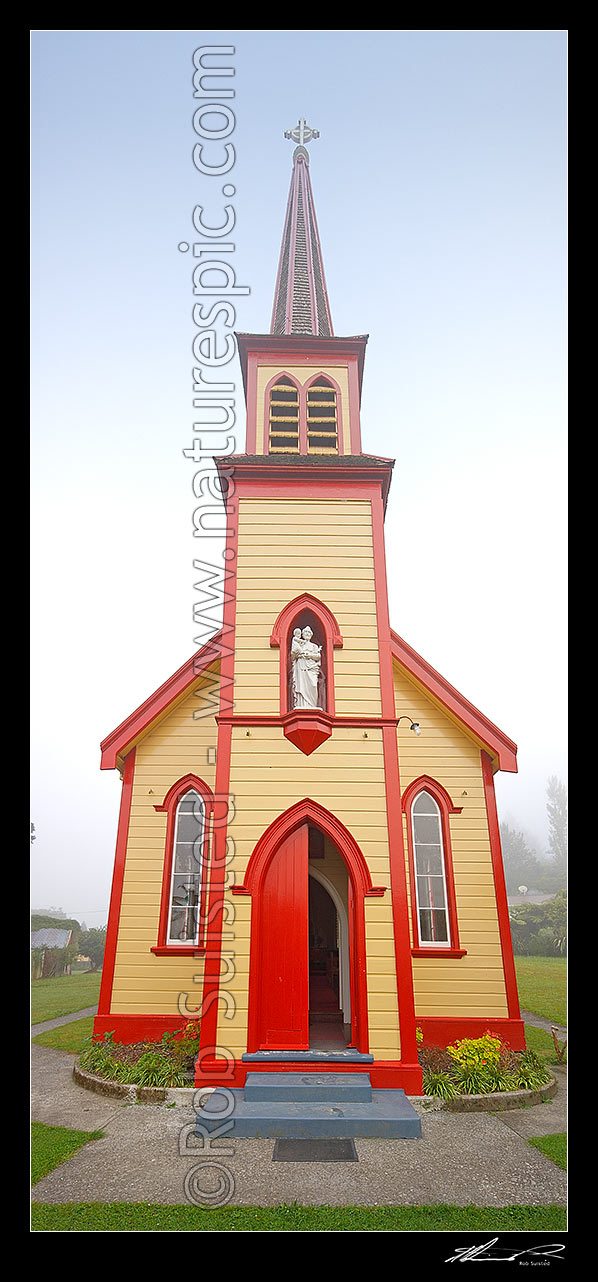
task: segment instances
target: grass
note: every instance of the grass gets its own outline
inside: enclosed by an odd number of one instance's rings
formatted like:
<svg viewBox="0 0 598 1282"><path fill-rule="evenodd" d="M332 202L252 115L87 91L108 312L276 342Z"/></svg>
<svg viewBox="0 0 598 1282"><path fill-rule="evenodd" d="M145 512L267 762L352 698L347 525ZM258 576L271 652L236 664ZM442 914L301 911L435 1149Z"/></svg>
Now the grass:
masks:
<svg viewBox="0 0 598 1282"><path fill-rule="evenodd" d="M562 1060L559 1060L551 1034L544 1030L533 1025L525 1024L525 1036L527 1049L533 1051L547 1064L554 1065L560 1063L566 1064L567 1060L567 1052L565 1052ZM559 1041L562 1044L561 1038Z"/></svg>
<svg viewBox="0 0 598 1282"><path fill-rule="evenodd" d="M89 1016L41 1033L31 1039L34 1043L76 1055L82 1053L84 1040L93 1034L94 1016Z"/></svg>
<svg viewBox="0 0 598 1282"><path fill-rule="evenodd" d="M97 1004L100 989L101 973L83 972L70 975L31 981L31 1023L33 1024L60 1017Z"/></svg>
<svg viewBox="0 0 598 1282"><path fill-rule="evenodd" d="M424 1206L367 1207L353 1206L337 1207L286 1205L267 1207L242 1206L207 1209L186 1205L167 1205L139 1203L92 1203L32 1204L32 1231L104 1231L111 1232L134 1231L196 1231L237 1232L259 1231L328 1232L351 1231L359 1232L418 1231L561 1231L567 1228L565 1207L560 1206L460 1207L447 1204Z"/></svg>
<svg viewBox="0 0 598 1282"><path fill-rule="evenodd" d="M515 963L520 1004L522 1009L543 1017L565 1028L567 1021L566 1002L566 978L567 958L533 956L527 957L515 956Z"/></svg>
<svg viewBox="0 0 598 1282"><path fill-rule="evenodd" d="M53 1169L70 1158L77 1149L88 1142L103 1136L103 1131L88 1132L47 1125L39 1122L32 1122L31 1127L31 1184L36 1184Z"/></svg>
<svg viewBox="0 0 598 1282"><path fill-rule="evenodd" d="M543 1153L562 1169L567 1171L567 1137L566 1133L556 1133L539 1137L534 1137L529 1139L529 1143Z"/></svg>

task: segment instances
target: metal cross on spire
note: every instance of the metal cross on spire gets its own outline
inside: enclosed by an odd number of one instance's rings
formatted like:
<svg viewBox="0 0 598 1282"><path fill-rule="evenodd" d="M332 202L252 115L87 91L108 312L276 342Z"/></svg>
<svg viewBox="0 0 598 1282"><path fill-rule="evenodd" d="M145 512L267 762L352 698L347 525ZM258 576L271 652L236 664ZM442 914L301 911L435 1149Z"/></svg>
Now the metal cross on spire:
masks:
<svg viewBox="0 0 598 1282"><path fill-rule="evenodd" d="M312 139L320 137L319 131L313 129L306 124L305 118L300 118L297 126L293 129L285 132L284 137L292 140L303 146Z"/></svg>

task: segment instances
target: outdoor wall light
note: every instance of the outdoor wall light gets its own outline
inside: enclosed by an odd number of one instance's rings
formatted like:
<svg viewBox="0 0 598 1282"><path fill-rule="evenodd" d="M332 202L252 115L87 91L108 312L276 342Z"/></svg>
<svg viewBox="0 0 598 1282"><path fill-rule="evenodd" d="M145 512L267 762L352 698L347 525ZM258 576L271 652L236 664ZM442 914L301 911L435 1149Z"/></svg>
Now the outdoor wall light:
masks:
<svg viewBox="0 0 598 1282"><path fill-rule="evenodd" d="M421 731L419 723L413 721L407 714L398 718L399 723L402 719L406 719L410 721L410 730L414 732L418 737L421 733Z"/></svg>

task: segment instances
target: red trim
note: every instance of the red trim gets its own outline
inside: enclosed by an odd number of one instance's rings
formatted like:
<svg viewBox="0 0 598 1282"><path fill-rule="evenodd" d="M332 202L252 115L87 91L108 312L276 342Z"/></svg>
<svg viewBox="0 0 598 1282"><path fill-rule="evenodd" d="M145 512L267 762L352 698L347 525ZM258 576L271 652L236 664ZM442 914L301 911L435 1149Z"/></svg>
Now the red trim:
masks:
<svg viewBox="0 0 598 1282"><path fill-rule="evenodd" d="M303 1076L310 1073L368 1073L373 1089L403 1089L408 1095L420 1095L422 1091L422 1070L418 1062L389 1061L377 1060L370 1064L349 1064L331 1061L308 1062L299 1060L273 1063L248 1063L234 1059L206 1059L196 1069L195 1083L197 1087L225 1085L235 1088L243 1088L252 1072L266 1073L299 1073Z"/></svg>
<svg viewBox="0 0 598 1282"><path fill-rule="evenodd" d="M514 1051L525 1050L525 1035L523 1021L519 1018L488 1017L484 1018L470 1017L422 1017L417 1017L417 1026L423 1033L425 1046L437 1046L445 1048L461 1038L477 1038L483 1036L488 1031L502 1038Z"/></svg>
<svg viewBox="0 0 598 1282"><path fill-rule="evenodd" d="M360 414L361 388L357 362L355 358L349 360L348 365L349 393L350 437L350 451L354 456L362 453L361 435Z"/></svg>
<svg viewBox="0 0 598 1282"><path fill-rule="evenodd" d="M517 745L492 723L462 695L453 687L400 637L396 633L391 631L392 651L393 657L478 738L485 744L492 757L498 759L498 769L517 773Z"/></svg>
<svg viewBox="0 0 598 1282"><path fill-rule="evenodd" d="M382 494L378 494L372 501L372 520L381 696L381 712L387 723L382 728L391 887L401 1059L410 1062L417 1062L413 980L411 959L405 859L402 817L400 807L400 775L396 723L392 723L396 717L387 590L386 563L384 536L384 511Z"/></svg>
<svg viewBox="0 0 598 1282"><path fill-rule="evenodd" d="M357 842L341 821L318 803L306 797L277 817L259 839L250 858L243 886L235 888L236 893L247 893L253 896L251 927L249 998L248 1050L258 1050L261 1023L259 1007L262 977L258 974L262 931L266 925L262 920L262 890L270 863L282 842L298 827L305 823L312 823L328 836L335 845L347 867L354 903L354 911L349 913L351 934L350 957L352 984L353 1042L362 1053L368 1051L368 1015L365 958L365 924L364 897L384 890L372 886L369 869Z"/></svg>
<svg viewBox="0 0 598 1282"><path fill-rule="evenodd" d="M463 807L455 807L450 796L440 783L427 775L422 775L408 786L402 798L402 808L407 817L407 836L410 877L410 892L414 946L414 955L423 956L464 956L466 951L460 948L449 817L452 814L460 814ZM417 796L424 790L430 793L439 807L442 832L449 935L449 944L445 950L439 943L428 948L421 940L419 917L417 906L415 856L412 827L412 806Z"/></svg>
<svg viewBox="0 0 598 1282"><path fill-rule="evenodd" d="M221 963L224 897L229 859L228 836L228 804L227 813L221 819L215 816L213 824L207 920L211 926L206 938L206 949L200 1015L200 1039L199 1062L207 1055L213 1054L217 1044L218 1032L219 998L229 999L225 990L221 995ZM231 502L230 493L226 491L227 542L225 554L232 578L230 589L225 596L223 611L221 677L219 715L232 714L235 667L235 637L238 555L238 502ZM232 738L232 725L223 721L218 727L215 785L215 797L223 801L230 799L230 773Z"/></svg>
<svg viewBox="0 0 598 1282"><path fill-rule="evenodd" d="M288 455L287 459L293 458L292 464L280 460L286 457L273 455L250 457L243 455L230 455L213 459L226 482L232 477L235 483L243 482L243 497L272 497L277 485L283 484L285 497L322 498L324 492L327 498L346 499L349 492L352 499L372 499L372 485L380 488L386 505L394 464L392 460L380 459L379 463L387 465L368 464L368 456L360 456L360 464L343 465L336 456L324 456L327 462L314 464L312 455Z"/></svg>
<svg viewBox="0 0 598 1282"><path fill-rule="evenodd" d="M98 1007L98 1015L107 1015L110 1010L122 896L134 776L135 758L135 749L132 749L124 762L123 779L110 904Z"/></svg>
<svg viewBox="0 0 598 1282"><path fill-rule="evenodd" d="M248 364L251 359L257 364L263 363L279 365L283 363L325 365L328 356L341 359L348 358L354 360L357 364L359 397L361 392L367 335L344 337L335 336L251 334L235 332L245 392L248 391Z"/></svg>
<svg viewBox="0 0 598 1282"><path fill-rule="evenodd" d="M501 946L509 1017L516 1020L520 1018L520 1012L514 959L505 879L491 759L487 752L481 751L481 759L493 871Z"/></svg>
<svg viewBox="0 0 598 1282"><path fill-rule="evenodd" d="M210 834L210 828L214 805L214 796L208 785L195 774L187 774L171 786L162 803L154 806L155 811L168 813L165 841L165 853L157 945L150 950L158 955L193 955L205 946L205 909L207 889ZM198 939L186 945L179 943L173 944L168 942L168 931L170 916L172 867L177 808L180 800L192 789L201 795L205 807L199 916Z"/></svg>
<svg viewBox="0 0 598 1282"><path fill-rule="evenodd" d="M94 1036L102 1036L107 1033L113 1033L115 1041L121 1044L132 1044L145 1041L160 1041L165 1032L175 1032L183 1027L188 1021L189 1016L173 1015L146 1015L127 1014L99 1015L94 1018Z"/></svg>
<svg viewBox="0 0 598 1282"><path fill-rule="evenodd" d="M111 769L117 766L119 757L126 753L127 746L144 731L179 696L221 655L222 637L222 630L219 631L119 726L101 742L102 757L101 769Z"/></svg>

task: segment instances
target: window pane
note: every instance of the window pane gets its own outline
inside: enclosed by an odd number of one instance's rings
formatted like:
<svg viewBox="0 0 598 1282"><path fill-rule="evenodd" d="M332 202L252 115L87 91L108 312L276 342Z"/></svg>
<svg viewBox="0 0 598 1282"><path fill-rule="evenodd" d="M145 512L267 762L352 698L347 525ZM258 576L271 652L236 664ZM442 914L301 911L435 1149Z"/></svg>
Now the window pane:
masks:
<svg viewBox="0 0 598 1282"><path fill-rule="evenodd" d="M443 871L442 858L442 851L440 846L433 846L431 845L426 847L416 846L416 871L418 875L442 875Z"/></svg>
<svg viewBox="0 0 598 1282"><path fill-rule="evenodd" d="M438 808L435 801L429 793L425 791L418 795L413 806L413 810L415 814L438 814Z"/></svg>
<svg viewBox="0 0 598 1282"><path fill-rule="evenodd" d="M188 942L194 942L197 937L197 911L193 909L186 910L182 909L173 909L172 913L169 938L171 941Z"/></svg>
<svg viewBox="0 0 598 1282"><path fill-rule="evenodd" d="M425 909L420 912L420 937L422 942L429 943L437 942L442 943L448 942L448 936L446 914L443 910L435 910Z"/></svg>
<svg viewBox="0 0 598 1282"><path fill-rule="evenodd" d="M421 815L414 815L414 830L416 842L440 844L440 824L438 816L425 816Z"/></svg>
<svg viewBox="0 0 598 1282"><path fill-rule="evenodd" d="M444 909L446 905L444 886L444 881L442 876L423 877L418 876L417 880L418 888L418 901L421 908L429 908Z"/></svg>
<svg viewBox="0 0 598 1282"><path fill-rule="evenodd" d="M201 839L203 835L203 815L195 816L190 813L183 813L179 812L177 820L176 837L177 842L192 843L199 841L201 844Z"/></svg>

